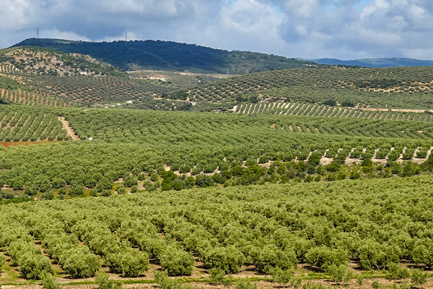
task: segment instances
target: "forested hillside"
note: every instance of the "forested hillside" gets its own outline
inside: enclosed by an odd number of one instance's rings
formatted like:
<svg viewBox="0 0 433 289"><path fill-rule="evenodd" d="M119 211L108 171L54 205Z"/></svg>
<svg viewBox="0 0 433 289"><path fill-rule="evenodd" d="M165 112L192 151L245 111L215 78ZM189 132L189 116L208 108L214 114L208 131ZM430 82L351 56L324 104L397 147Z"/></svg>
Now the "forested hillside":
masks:
<svg viewBox="0 0 433 289"><path fill-rule="evenodd" d="M308 65L314 65L314 62L298 60L297 59L251 52L239 51L232 51L220 50L196 45L164 41L126 41L104 42L94 42L74 41L51 39L38 39L33 38L22 41L14 46L36 46L55 49L67 53L78 53L88 55L100 60L107 62L116 67L125 70L153 69L160 70L188 71L195 72L242 74L271 70L301 67Z"/></svg>

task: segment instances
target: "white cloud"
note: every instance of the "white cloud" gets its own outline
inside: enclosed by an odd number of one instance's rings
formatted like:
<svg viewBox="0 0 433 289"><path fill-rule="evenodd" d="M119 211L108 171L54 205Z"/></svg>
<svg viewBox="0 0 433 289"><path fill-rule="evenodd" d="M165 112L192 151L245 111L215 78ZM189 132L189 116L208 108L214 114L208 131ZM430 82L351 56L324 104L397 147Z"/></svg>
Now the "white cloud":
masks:
<svg viewBox="0 0 433 289"><path fill-rule="evenodd" d="M19 31L26 27L28 23L28 19L32 17L33 11L30 2L25 0L3 0L7 3L2 3L2 7L0 10L0 24L1 30Z"/></svg>
<svg viewBox="0 0 433 289"><path fill-rule="evenodd" d="M228 49L266 51L269 53L281 53L285 43L280 34L279 29L284 22L285 15L277 11L272 5L253 0L239 0L231 5L222 7L219 12L216 18L212 18L215 22L206 27L204 36L213 47L218 47Z"/></svg>
<svg viewBox="0 0 433 289"><path fill-rule="evenodd" d="M120 35L109 37L105 37L100 39L96 39L97 42L101 42L105 41L108 42L116 41L125 40L125 36L127 41L138 40L140 40L140 38L135 32L127 31L125 33Z"/></svg>
<svg viewBox="0 0 433 289"><path fill-rule="evenodd" d="M319 0L289 0L285 3L284 7L286 10L293 14L295 14L301 17L309 18L312 17L313 11L317 8L319 4Z"/></svg>
<svg viewBox="0 0 433 289"><path fill-rule="evenodd" d="M415 48L413 49L401 49L402 55L405 57L409 58L422 59L433 60L433 49L419 49Z"/></svg>
<svg viewBox="0 0 433 289"><path fill-rule="evenodd" d="M82 35L79 35L73 32L63 31L61 31L57 29L53 29L51 30L44 30L44 31L40 33L40 38L54 38L58 39L75 40L91 41L92 40Z"/></svg>
<svg viewBox="0 0 433 289"><path fill-rule="evenodd" d="M331 57L342 58L407 56L411 55L432 59L433 1L429 0L180 0L2 0L2 9L0 9L0 46L6 47L22 40L36 35L36 27L40 27L41 37L55 37L73 39L110 41L124 39L125 30L130 40L141 39L157 39L193 43L218 48L257 51L304 58Z"/></svg>

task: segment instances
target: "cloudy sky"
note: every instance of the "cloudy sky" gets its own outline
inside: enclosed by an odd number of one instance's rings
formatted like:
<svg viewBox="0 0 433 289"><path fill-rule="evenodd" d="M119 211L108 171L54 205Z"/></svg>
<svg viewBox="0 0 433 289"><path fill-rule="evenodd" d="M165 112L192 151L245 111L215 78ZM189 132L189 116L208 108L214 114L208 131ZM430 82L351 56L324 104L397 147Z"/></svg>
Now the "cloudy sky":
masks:
<svg viewBox="0 0 433 289"><path fill-rule="evenodd" d="M128 40L166 40L189 43L230 50L245 50L276 54L290 57L313 58L330 58L351 59L377 57L406 57L433 60L433 0L234 0L25 0L0 0L0 47L4 48L30 37L36 37L37 26L41 38L57 38L77 40L107 41L124 39L126 33Z"/></svg>

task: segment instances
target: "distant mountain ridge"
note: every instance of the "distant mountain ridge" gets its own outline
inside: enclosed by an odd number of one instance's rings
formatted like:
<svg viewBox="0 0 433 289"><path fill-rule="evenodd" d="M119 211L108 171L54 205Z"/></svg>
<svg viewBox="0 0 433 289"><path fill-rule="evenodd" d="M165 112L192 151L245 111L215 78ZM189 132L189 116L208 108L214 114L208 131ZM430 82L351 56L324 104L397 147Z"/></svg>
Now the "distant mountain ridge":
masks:
<svg viewBox="0 0 433 289"><path fill-rule="evenodd" d="M108 63L118 68L125 70L133 70L148 69L182 71L237 74L241 74L281 69L294 68L317 65L315 62L260 53L240 51L231 51L215 49L196 45L164 41L155 41L151 40L141 41L90 42L52 39L43 39L29 38L13 46L34 46L54 49L68 53L78 53L88 55Z"/></svg>
<svg viewBox="0 0 433 289"><path fill-rule="evenodd" d="M367 59L347 60L342 60L330 58L315 59L311 61L321 64L330 65L342 65L359 66L373 68L403 67L431 66L433 66L433 61L427 60L422 60L407 58L400 58L394 57L396 58L371 58Z"/></svg>

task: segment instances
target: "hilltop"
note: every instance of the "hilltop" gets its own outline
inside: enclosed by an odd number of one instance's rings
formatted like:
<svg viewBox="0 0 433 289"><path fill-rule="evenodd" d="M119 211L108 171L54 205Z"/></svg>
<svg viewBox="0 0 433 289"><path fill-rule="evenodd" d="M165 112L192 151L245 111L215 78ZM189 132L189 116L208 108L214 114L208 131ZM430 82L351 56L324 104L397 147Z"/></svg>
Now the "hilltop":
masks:
<svg viewBox="0 0 433 289"><path fill-rule="evenodd" d="M35 46L55 49L67 53L76 53L88 55L111 64L119 69L130 70L150 69L159 70L186 71L195 72L241 74L271 70L303 67L309 65L318 65L313 62L278 56L252 52L240 51L231 51L215 49L196 45L166 41L154 41L150 40L142 41L87 42L83 41L75 41L52 39L43 39L29 38L13 46L15 47L26 46Z"/></svg>

